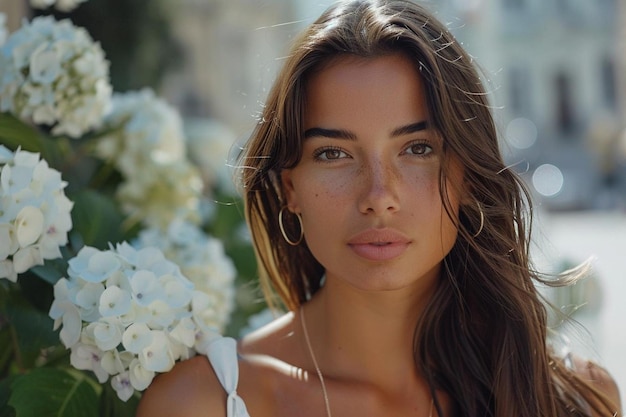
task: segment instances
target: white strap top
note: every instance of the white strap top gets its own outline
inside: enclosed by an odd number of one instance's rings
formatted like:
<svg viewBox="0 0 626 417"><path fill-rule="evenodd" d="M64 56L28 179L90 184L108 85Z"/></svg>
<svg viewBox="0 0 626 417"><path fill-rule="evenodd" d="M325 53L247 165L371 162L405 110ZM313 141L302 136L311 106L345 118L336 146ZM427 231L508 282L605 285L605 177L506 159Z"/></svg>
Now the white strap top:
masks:
<svg viewBox="0 0 626 417"><path fill-rule="evenodd" d="M241 397L237 394L236 390L238 383L238 368L237 345L235 339L228 337L220 337L209 344L207 351L207 356L221 384L228 395L227 402L227 417L250 417L248 413L244 402Z"/></svg>

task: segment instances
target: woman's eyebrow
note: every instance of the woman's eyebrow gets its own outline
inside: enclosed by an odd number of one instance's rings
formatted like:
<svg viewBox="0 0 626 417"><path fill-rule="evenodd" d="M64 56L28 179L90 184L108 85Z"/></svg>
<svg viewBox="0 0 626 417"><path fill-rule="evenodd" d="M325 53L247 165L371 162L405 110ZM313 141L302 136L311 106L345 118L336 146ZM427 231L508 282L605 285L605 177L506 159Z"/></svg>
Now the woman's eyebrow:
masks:
<svg viewBox="0 0 626 417"><path fill-rule="evenodd" d="M313 137L323 137L337 139L356 140L357 138L355 134L349 131L340 129L328 129L316 127L308 129L304 133L304 140Z"/></svg>
<svg viewBox="0 0 626 417"><path fill-rule="evenodd" d="M393 130L391 136L394 137L410 134L425 130L429 128L427 121L418 122L403 126Z"/></svg>
<svg viewBox="0 0 626 417"><path fill-rule="evenodd" d="M357 139L357 135L351 131L340 129L329 129L316 127L305 130L304 135L304 140L313 137L323 137L335 139L344 139L353 141ZM428 124L426 120L399 127L393 130L390 137L396 137L414 133L428 129Z"/></svg>

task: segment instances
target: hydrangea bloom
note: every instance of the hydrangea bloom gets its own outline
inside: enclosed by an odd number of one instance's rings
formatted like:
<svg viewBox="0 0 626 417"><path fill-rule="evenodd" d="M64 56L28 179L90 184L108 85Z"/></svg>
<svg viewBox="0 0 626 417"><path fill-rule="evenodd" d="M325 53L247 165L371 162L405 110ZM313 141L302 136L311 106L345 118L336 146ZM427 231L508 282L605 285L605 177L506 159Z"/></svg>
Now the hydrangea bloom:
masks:
<svg viewBox="0 0 626 417"><path fill-rule="evenodd" d="M76 139L86 132L98 126L110 106L111 88L109 81L109 65L99 44L94 42L88 33L82 28L75 27L69 20L56 21L51 17L36 17L30 22L25 22L20 29L11 34L0 50L0 111L10 112L25 121L53 126L52 133L56 135L65 134Z"/></svg>
<svg viewBox="0 0 626 417"><path fill-rule="evenodd" d="M196 320L205 326L222 330L226 324L234 308L234 282L236 271L232 260L226 255L221 241L206 234L193 224L179 220L174 220L166 230L156 228L146 229L140 232L138 239L133 245L140 248L145 247L156 247L162 250L166 257L181 267L182 272L194 285L197 291L192 304L196 307L193 312Z"/></svg>
<svg viewBox="0 0 626 417"><path fill-rule="evenodd" d="M189 156L192 162L199 168L206 186L219 188L225 191L235 192L235 185L233 179L233 162L236 158L235 152L236 136L228 127L214 120L202 119L192 119L186 121L185 126Z"/></svg>
<svg viewBox="0 0 626 417"><path fill-rule="evenodd" d="M40 9L44 9L54 5L57 10L64 12L69 12L76 8L79 4L87 0L30 0L30 3L33 8Z"/></svg>
<svg viewBox="0 0 626 417"><path fill-rule="evenodd" d="M46 161L39 158L39 154L18 150L14 153L0 144L0 278L7 278L15 283L18 274L26 271L33 266L43 264L44 259L54 259L62 256L59 247L67 245L67 232L72 228L71 211L73 204L65 195L63 191L67 183L63 181L59 172L49 167Z"/></svg>
<svg viewBox="0 0 626 417"><path fill-rule="evenodd" d="M61 278L54 286L54 300L48 315L55 320L55 329L61 327L60 338L64 345L71 350L70 363L77 369L93 371L101 384L110 378L112 386L122 400L126 401L134 392L146 389L156 374L170 370L176 361L190 358L196 351L205 352L207 343L219 335L216 331L196 319L192 306L192 301L197 293L192 282L185 278L178 266L166 259L162 251L152 247L136 249L126 243L122 243L105 251L86 246L81 249L77 256L69 260L68 277Z"/></svg>
<svg viewBox="0 0 626 417"><path fill-rule="evenodd" d="M157 98L149 88L140 91L114 95L112 110L105 119L103 130L108 133L99 139L96 150L98 156L112 163L125 178L118 191L118 197L126 214L134 218L142 220L146 225L163 227L178 216L197 223L200 219L199 203L202 190L202 179L198 170L187 158L181 117L177 111L161 99Z"/></svg>

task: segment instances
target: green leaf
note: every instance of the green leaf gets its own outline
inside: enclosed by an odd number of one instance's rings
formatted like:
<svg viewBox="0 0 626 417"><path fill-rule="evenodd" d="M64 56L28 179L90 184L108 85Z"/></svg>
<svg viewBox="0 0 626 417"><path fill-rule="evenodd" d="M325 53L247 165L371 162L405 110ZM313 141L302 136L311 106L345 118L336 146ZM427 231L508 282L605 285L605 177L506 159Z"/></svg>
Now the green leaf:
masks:
<svg viewBox="0 0 626 417"><path fill-rule="evenodd" d="M42 349L59 344L59 339L57 334L52 330L53 322L51 318L45 313L38 310L18 292L13 292L8 300L6 300L6 310L4 313L8 320L9 325L14 331L15 338L14 342L17 346L16 358L19 357L18 367L27 369L34 366L36 360L40 355Z"/></svg>
<svg viewBox="0 0 626 417"><path fill-rule="evenodd" d="M84 244L101 249L106 249L109 242L116 243L121 239L123 218L117 207L111 199L92 190L84 190L69 197L74 201L74 207L72 211L73 231L80 233Z"/></svg>
<svg viewBox="0 0 626 417"><path fill-rule="evenodd" d="M64 155L71 151L71 147L67 138L53 138L42 133L35 127L21 121L10 114L6 113L0 113L0 143L15 151L19 146L22 150L39 153L42 159L45 159L51 167L60 167L64 159Z"/></svg>
<svg viewBox="0 0 626 417"><path fill-rule="evenodd" d="M5 376L9 367L9 361L13 358L14 350L11 337L11 329L9 326L5 326L0 329L0 379ZM2 404L2 400L0 399L0 407ZM1 387L0 389L0 396L1 398Z"/></svg>
<svg viewBox="0 0 626 417"><path fill-rule="evenodd" d="M10 396L10 387L15 377L8 377L0 380L0 417L15 417L15 411L12 407L8 405L8 401Z"/></svg>
<svg viewBox="0 0 626 417"><path fill-rule="evenodd" d="M27 374L19 377L13 382L11 396L8 402L16 411L16 417L37 417L44 416L67 417L77 417L98 416L98 395L86 378L76 377L62 370L50 368L38 368Z"/></svg>
<svg viewBox="0 0 626 417"><path fill-rule="evenodd" d="M42 265L31 267L30 272L42 279L44 281L52 285L53 285L62 277L66 276L66 273L68 266L67 262L63 259L56 259L52 260L46 260L43 266Z"/></svg>
<svg viewBox="0 0 626 417"><path fill-rule="evenodd" d="M34 128L22 122L10 114L4 113L0 113L0 142L9 148L14 150L20 147L24 150L32 152L41 152L41 139L38 131Z"/></svg>

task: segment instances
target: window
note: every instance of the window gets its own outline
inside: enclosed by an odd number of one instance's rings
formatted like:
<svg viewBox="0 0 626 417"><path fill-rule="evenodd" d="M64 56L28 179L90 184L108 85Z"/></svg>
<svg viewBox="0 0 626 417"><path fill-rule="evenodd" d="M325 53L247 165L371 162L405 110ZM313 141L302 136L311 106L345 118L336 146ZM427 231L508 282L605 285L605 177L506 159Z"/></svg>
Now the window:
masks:
<svg viewBox="0 0 626 417"><path fill-rule="evenodd" d="M615 67L613 60L608 57L601 61L601 75L600 79L602 84L601 88L602 96L602 102L610 109L615 109L617 104L617 91Z"/></svg>
<svg viewBox="0 0 626 417"><path fill-rule="evenodd" d="M571 78L564 72L560 72L556 76L554 81L556 98L556 119L558 132L565 135L572 133L575 127L575 116Z"/></svg>
<svg viewBox="0 0 626 417"><path fill-rule="evenodd" d="M513 116L530 116L532 101L532 90L530 73L527 67L513 67L509 69L508 84L509 108Z"/></svg>

